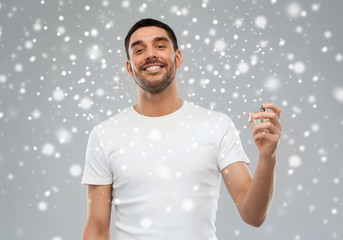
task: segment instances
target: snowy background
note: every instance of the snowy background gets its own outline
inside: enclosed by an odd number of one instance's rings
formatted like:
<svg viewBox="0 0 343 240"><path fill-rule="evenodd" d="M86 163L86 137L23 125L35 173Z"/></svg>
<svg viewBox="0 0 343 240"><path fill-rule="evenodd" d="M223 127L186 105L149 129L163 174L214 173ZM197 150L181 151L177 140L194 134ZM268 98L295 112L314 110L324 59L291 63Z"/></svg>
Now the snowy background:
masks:
<svg viewBox="0 0 343 240"><path fill-rule="evenodd" d="M175 30L185 60L177 75L180 97L204 107L224 112L231 117L240 131L243 145L252 162L251 171L255 170L258 153L250 131L246 126L248 112L257 110L263 102L274 102L282 107L283 134L278 151L278 163L276 171L276 194L268 217L261 229L244 225L222 181L216 225L218 240L235 239L293 240L310 239L343 239L343 136L343 29L343 0L289 1L274 0L262 1L207 0L199 1L159 1L155 0L137 1L100 0L96 1L52 0L1 0L0 8L0 240L17 239L38 239L59 240L80 239L86 220L86 187L80 184L83 171L86 146L89 132L94 125L136 102L136 86L125 70L124 37L132 24L142 18L151 17L164 21ZM115 217L113 215L111 233L113 238Z"/></svg>

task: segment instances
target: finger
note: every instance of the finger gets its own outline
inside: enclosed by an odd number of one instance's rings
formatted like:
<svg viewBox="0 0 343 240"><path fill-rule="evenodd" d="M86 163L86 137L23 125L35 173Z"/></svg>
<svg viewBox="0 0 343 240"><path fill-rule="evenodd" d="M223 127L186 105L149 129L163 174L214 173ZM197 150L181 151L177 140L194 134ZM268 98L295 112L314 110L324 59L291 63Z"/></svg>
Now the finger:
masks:
<svg viewBox="0 0 343 240"><path fill-rule="evenodd" d="M253 135L259 134L263 132L276 135L281 135L281 132L279 128L278 128L270 122L266 122L264 123L260 123L256 125L255 126L252 131ZM266 132L265 130L266 129L270 132Z"/></svg>
<svg viewBox="0 0 343 240"><path fill-rule="evenodd" d="M255 141L262 139L272 142L274 141L278 142L281 136L281 131L271 125L268 126L268 123L263 123L256 125L253 130L253 136ZM268 130L270 132L268 132L264 130Z"/></svg>
<svg viewBox="0 0 343 240"><path fill-rule="evenodd" d="M274 112L256 112L258 113L254 113L253 116L254 119L269 119L275 126L281 130L282 128L281 123L280 125L279 119L276 113Z"/></svg>
<svg viewBox="0 0 343 240"><path fill-rule="evenodd" d="M254 141L257 142L261 140L265 140L269 142L273 142L277 143L279 141L279 137L278 135L274 135L266 132L261 132L255 135L254 136Z"/></svg>
<svg viewBox="0 0 343 240"><path fill-rule="evenodd" d="M280 117L281 111L281 107L280 107L277 105L273 103L263 103L265 104L261 105L267 109L271 109L278 117L279 119Z"/></svg>

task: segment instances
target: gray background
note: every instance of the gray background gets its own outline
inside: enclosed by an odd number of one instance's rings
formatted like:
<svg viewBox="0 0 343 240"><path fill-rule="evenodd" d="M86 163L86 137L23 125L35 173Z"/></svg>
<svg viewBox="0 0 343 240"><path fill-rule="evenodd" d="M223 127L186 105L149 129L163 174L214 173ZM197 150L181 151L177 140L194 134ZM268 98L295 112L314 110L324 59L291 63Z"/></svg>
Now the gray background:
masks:
<svg viewBox="0 0 343 240"><path fill-rule="evenodd" d="M175 30L184 59L183 67L178 70L178 85L181 98L229 115L240 131L243 145L252 162L251 171L255 170L258 154L250 129L246 128L248 112L258 109L263 102L274 102L282 107L283 135L279 145L275 196L268 218L262 227L254 228L243 223L222 181L216 225L218 239L343 239L343 187L342 139L343 123L342 41L343 5L342 0L320 1L216 1L212 0L194 1L103 1L46 0L24 1L0 1L0 239L40 239L57 240L80 239L86 219L86 187L80 184L84 165L85 149L89 132L94 125L136 102L136 85L124 70L125 56L123 41L130 26L140 18L153 17L166 22ZM112 237L115 230L112 217Z"/></svg>

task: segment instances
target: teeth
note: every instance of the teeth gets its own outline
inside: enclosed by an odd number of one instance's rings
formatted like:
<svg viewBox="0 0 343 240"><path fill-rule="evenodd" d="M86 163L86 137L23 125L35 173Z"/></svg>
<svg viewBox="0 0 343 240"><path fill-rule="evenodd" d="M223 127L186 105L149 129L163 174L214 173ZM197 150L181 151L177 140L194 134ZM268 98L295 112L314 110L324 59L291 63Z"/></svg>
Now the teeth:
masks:
<svg viewBox="0 0 343 240"><path fill-rule="evenodd" d="M149 67L145 70L154 70L162 68L159 66L150 66L152 67Z"/></svg>

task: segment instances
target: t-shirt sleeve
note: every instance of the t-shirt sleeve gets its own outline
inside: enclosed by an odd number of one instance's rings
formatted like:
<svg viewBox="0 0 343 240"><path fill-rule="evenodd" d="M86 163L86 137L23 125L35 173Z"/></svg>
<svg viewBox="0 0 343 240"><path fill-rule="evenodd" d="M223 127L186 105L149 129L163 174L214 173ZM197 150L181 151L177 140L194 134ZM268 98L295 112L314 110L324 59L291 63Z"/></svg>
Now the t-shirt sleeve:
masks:
<svg viewBox="0 0 343 240"><path fill-rule="evenodd" d="M104 153L103 144L100 139L98 134L96 131L96 127L94 127L89 135L86 152L86 158L83 177L81 183L84 184L103 185L112 184L113 181L112 174L108 161Z"/></svg>
<svg viewBox="0 0 343 240"><path fill-rule="evenodd" d="M239 134L233 122L230 117L223 113L222 118L222 122L219 129L220 132L218 152L218 164L220 171L229 165L235 162L242 161L248 163L249 165L250 161L243 148Z"/></svg>

